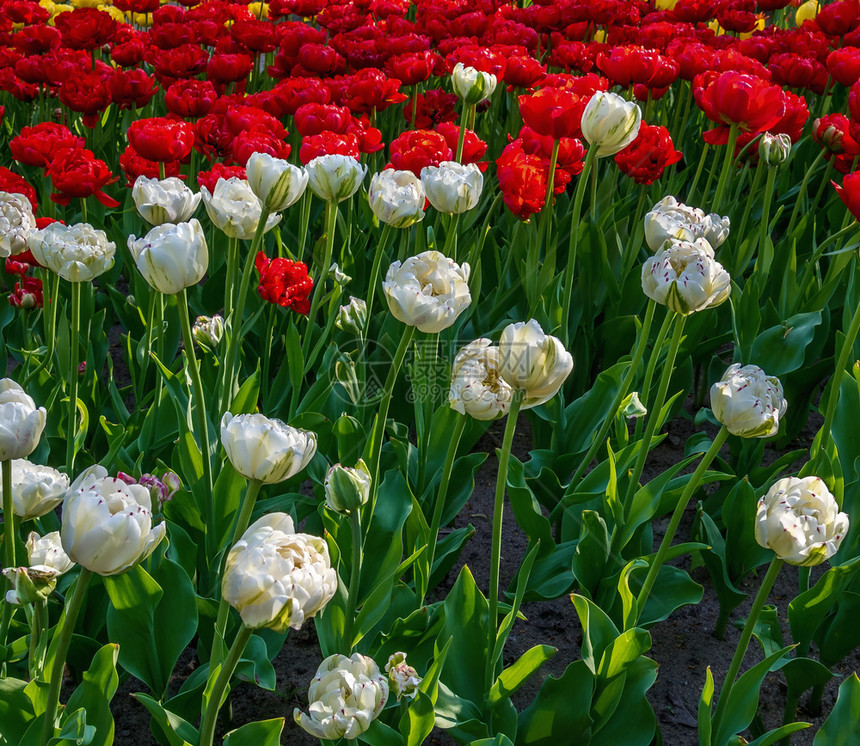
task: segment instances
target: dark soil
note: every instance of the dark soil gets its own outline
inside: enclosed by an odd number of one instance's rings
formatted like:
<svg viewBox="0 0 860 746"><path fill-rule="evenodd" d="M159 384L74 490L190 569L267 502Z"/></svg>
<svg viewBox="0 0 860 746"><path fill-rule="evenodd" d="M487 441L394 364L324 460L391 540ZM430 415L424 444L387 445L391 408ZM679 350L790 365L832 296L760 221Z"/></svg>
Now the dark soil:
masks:
<svg viewBox="0 0 860 746"><path fill-rule="evenodd" d="M749 577L740 587L750 595L735 611L722 642L711 636L720 610L716 595L707 572L700 568L691 570L693 578L704 587L704 598L698 605L681 609L667 620L651 628L652 647L648 655L660 664L659 678L648 694L665 743L675 746L697 745L696 714L707 667L711 669L719 688L726 673L740 635L740 628L761 580ZM312 623L291 634L274 664L278 679L277 692L268 692L244 683L234 689L232 723L225 723L222 732L255 720L283 717L287 720L281 743L296 746L318 744L292 721L293 707L306 708L306 689L321 657ZM560 676L568 664L579 657L582 631L570 600L566 596L551 602L523 604L522 611L527 620L515 623L506 648L505 659L511 661L536 644L552 644L559 652L512 698L520 711L531 702L547 675ZM460 560L436 592L441 599L452 587L463 564L469 566L480 588L488 587L491 520L497 463L492 455L479 471L473 495L455 522L455 526L472 523L477 531L466 546ZM149 746L157 742L149 736L148 715L129 693L146 689L133 678L122 684L113 703L117 746ZM691 420L680 416L669 425L669 436L651 453L644 478L648 480L682 459L685 440L696 430ZM811 746L815 733L835 703L838 686L845 676L860 668L860 657L856 652L835 669L836 676L825 688L822 715L813 719L801 704L797 718L812 723L812 727L792 736L795 746ZM511 508L505 505L501 587L506 586L527 551L527 538L516 523ZM785 694L785 680L779 672L768 675L761 690L759 712L767 729L781 725ZM768 601L776 605L784 631L788 629L786 617L787 604L798 592L797 568L785 566ZM515 456L526 459L531 440L527 419L521 418L514 444ZM478 449L492 454L502 441L503 423L496 422L478 445ZM807 429L791 447L805 447L821 422L815 412ZM436 730L426 743L437 746L456 744L444 731ZM762 658L760 646L753 640L742 671ZM688 539L693 515L691 507L680 527L677 541ZM177 667L179 681L191 672L191 656L186 654ZM668 517L654 524L656 547L668 522ZM687 555L677 563L689 571L691 559ZM769 462L779 455L772 451L765 456ZM823 570L819 567L813 582Z"/></svg>

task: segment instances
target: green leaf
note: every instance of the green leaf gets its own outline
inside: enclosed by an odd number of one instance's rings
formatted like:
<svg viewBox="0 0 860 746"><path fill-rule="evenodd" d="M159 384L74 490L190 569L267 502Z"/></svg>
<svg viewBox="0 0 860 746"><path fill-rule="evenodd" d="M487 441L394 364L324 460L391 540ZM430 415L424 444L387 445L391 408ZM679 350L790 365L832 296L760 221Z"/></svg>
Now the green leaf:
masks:
<svg viewBox="0 0 860 746"><path fill-rule="evenodd" d="M95 727L86 722L86 711L82 708L72 711L67 709L68 715L63 723L59 736L47 740L47 746L90 746L95 736ZM111 732L111 743L113 734Z"/></svg>
<svg viewBox="0 0 860 746"><path fill-rule="evenodd" d="M840 686L837 700L830 714L814 738L813 746L843 746L860 742L860 719L856 716L860 709L860 681L856 673L852 673Z"/></svg>
<svg viewBox="0 0 860 746"><path fill-rule="evenodd" d="M406 746L419 746L429 735L433 729L435 722L434 706L427 694L419 690L401 719L399 724L400 732L406 737Z"/></svg>
<svg viewBox="0 0 860 746"><path fill-rule="evenodd" d="M712 724L712 716L713 698L715 686L713 676L709 665L706 670L706 681L701 694L698 709L698 731L700 742L700 746L711 746Z"/></svg>
<svg viewBox="0 0 860 746"><path fill-rule="evenodd" d="M132 693L132 696L144 705L169 742L169 746L197 746L199 736L197 731L191 724L163 707L160 703L148 695L140 693Z"/></svg>
<svg viewBox="0 0 860 746"><path fill-rule="evenodd" d="M767 371L769 375L782 376L801 367L803 363L807 346L813 341L817 328L822 322L822 311L794 315L781 323L766 330L757 336L752 345L751 355L748 361L757 365Z"/></svg>
<svg viewBox="0 0 860 746"><path fill-rule="evenodd" d="M198 613L193 585L182 567L163 557L154 570L161 585L139 565L120 575L105 577L104 583L111 601L107 615L108 636L120 645L120 664L160 696L165 692L170 675L180 655L196 633Z"/></svg>
<svg viewBox="0 0 860 746"><path fill-rule="evenodd" d="M30 724L35 717L35 713L33 705L25 690L27 682L9 677L0 677L0 723L2 727L0 731L0 744L7 746L14 746L19 743Z"/></svg>
<svg viewBox="0 0 860 746"><path fill-rule="evenodd" d="M607 614L589 599L573 593L571 597L583 630L582 659L595 676L604 653L618 636L619 632Z"/></svg>
<svg viewBox="0 0 860 746"><path fill-rule="evenodd" d="M639 628L634 628L624 632L609 645L603 653L597 673L598 678L608 681L625 672L627 668L651 647L651 636L646 630Z"/></svg>
<svg viewBox="0 0 860 746"><path fill-rule="evenodd" d="M517 661L502 672L492 686L488 699L488 704L492 707L504 699L508 698L520 688L538 669L542 664L551 658L558 652L557 648L547 645L536 645L524 653Z"/></svg>
<svg viewBox="0 0 860 746"><path fill-rule="evenodd" d="M550 676L546 679L531 705L520 714L516 741L518 746L557 746L571 742L571 734L575 734L578 743L588 743L591 736L592 721L590 712L594 681L593 675L583 659L570 664L560 678Z"/></svg>
<svg viewBox="0 0 860 746"><path fill-rule="evenodd" d="M770 746L785 738L791 734L807 728L811 727L811 723L799 722L784 725L769 732L749 743L748 746Z"/></svg>
<svg viewBox="0 0 860 746"><path fill-rule="evenodd" d="M88 722L94 729L93 737L88 743L92 746L112 746L114 739L114 721L110 708L110 703L116 691L119 680L116 668L119 646L114 644L108 644L101 648L93 658L90 668L83 675L83 681L71 695L66 705L66 711L70 712L78 708L86 710Z"/></svg>
<svg viewBox="0 0 860 746"><path fill-rule="evenodd" d="M285 718L276 718L270 720L251 722L224 735L224 746L279 746L281 734L285 724Z"/></svg>
<svg viewBox="0 0 860 746"><path fill-rule="evenodd" d="M813 587L797 596L789 603L788 618L793 639L804 649L807 648L819 626L836 603L851 581L855 572L860 566L860 556L846 563L827 570Z"/></svg>
<svg viewBox="0 0 860 746"><path fill-rule="evenodd" d="M581 591L593 598L605 573L605 567L610 555L610 542L609 533L605 521L595 510L583 510L581 514L582 525L580 538L575 551L572 564L572 571L580 587Z"/></svg>
<svg viewBox="0 0 860 746"><path fill-rule="evenodd" d="M730 736L741 732L749 726L757 712L760 687L764 678L779 660L792 650L794 646L788 646L772 654L751 668L738 678L730 692L722 720L713 738L713 744L721 744L726 742Z"/></svg>

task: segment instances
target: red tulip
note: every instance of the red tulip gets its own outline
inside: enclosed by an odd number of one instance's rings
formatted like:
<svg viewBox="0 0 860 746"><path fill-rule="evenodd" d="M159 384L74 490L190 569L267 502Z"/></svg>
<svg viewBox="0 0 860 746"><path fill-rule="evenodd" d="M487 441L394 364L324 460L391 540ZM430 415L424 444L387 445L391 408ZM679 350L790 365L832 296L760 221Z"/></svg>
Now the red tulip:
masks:
<svg viewBox="0 0 860 746"><path fill-rule="evenodd" d="M519 96L520 112L524 123L539 134L558 139L564 137L577 137L581 135L580 125L583 111L590 96L581 96L559 88L545 87L533 94Z"/></svg>
<svg viewBox="0 0 860 746"><path fill-rule="evenodd" d="M102 204L108 207L117 207L119 203L101 190L104 186L118 181L118 177L113 175L106 163L96 158L90 150L77 148L67 148L57 152L47 170L47 174L58 191L50 195L52 201L62 205L68 205L73 198L85 198L93 195Z"/></svg>
<svg viewBox="0 0 860 746"><path fill-rule="evenodd" d="M0 192L16 193L21 194L27 198L31 204L34 214L38 208L37 196L35 189L22 177L7 168L0 166Z"/></svg>
<svg viewBox="0 0 860 746"><path fill-rule="evenodd" d="M47 168L54 156L59 150L67 148L85 148L85 138L74 135L67 127L60 124L51 122L44 122L33 126L22 128L19 134L10 141L10 148L13 159L26 165Z"/></svg>
<svg viewBox="0 0 860 746"><path fill-rule="evenodd" d="M638 183L649 185L661 177L666 167L675 164L682 158L683 154L675 149L669 131L663 126L653 126L643 123L635 140L615 156L615 161L621 171Z"/></svg>
<svg viewBox="0 0 860 746"><path fill-rule="evenodd" d="M409 130L403 133L390 144L390 163L396 170L408 170L420 177L421 171L425 166L438 166L441 162L453 160L454 152L442 134L428 130Z"/></svg>
<svg viewBox="0 0 860 746"><path fill-rule="evenodd" d="M260 273L259 294L264 300L295 311L306 316L310 309L310 295L313 289L313 280L309 277L307 268L304 263L291 261L280 257L270 260L263 252L258 252L255 261L256 270Z"/></svg>
<svg viewBox="0 0 860 746"><path fill-rule="evenodd" d="M213 85L210 81L188 80L181 80L171 85L166 92L164 97L165 105L169 113L185 119L195 119L205 116L211 112L217 99L217 94Z"/></svg>
<svg viewBox="0 0 860 746"><path fill-rule="evenodd" d="M133 121L126 133L129 142L142 157L148 160L160 162L180 161L186 158L190 153L195 141L194 128L191 124L183 121L164 118L151 118Z"/></svg>
<svg viewBox="0 0 860 746"><path fill-rule="evenodd" d="M735 124L741 132L756 133L771 130L781 119L786 112L785 97L781 88L753 75L729 71L724 73L706 72L696 77L693 83L693 93L696 102L710 120L724 126L705 132L706 143L715 144L725 144L728 140L728 129L725 125Z"/></svg>
<svg viewBox="0 0 860 746"><path fill-rule="evenodd" d="M836 190L840 198L855 218L855 220L860 221L860 172L854 172L845 176L841 187L834 182L831 182Z"/></svg>

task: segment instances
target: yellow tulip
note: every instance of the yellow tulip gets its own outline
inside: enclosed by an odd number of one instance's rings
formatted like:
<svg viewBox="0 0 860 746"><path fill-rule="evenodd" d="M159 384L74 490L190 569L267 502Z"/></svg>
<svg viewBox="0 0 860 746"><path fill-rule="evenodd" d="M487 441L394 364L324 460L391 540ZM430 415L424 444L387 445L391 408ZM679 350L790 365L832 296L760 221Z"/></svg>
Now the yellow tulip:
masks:
<svg viewBox="0 0 860 746"><path fill-rule="evenodd" d="M795 16L795 22L798 27L802 25L804 21L814 19L819 9L819 5L817 0L808 0L797 8Z"/></svg>

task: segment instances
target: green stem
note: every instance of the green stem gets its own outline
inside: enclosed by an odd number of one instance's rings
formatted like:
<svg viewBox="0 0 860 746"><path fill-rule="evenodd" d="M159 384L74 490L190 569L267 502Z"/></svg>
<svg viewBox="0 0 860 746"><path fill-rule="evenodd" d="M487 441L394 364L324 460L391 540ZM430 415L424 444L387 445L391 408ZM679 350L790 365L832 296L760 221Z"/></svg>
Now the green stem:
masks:
<svg viewBox="0 0 860 746"><path fill-rule="evenodd" d="M43 285L47 290L45 303L46 303L42 318L44 325L44 332L46 343L46 352L41 362L26 377L21 386L26 390L33 379L52 362L55 347L56 333L57 302L59 289L59 276L46 270L39 270L43 280Z"/></svg>
<svg viewBox="0 0 860 746"><path fill-rule="evenodd" d="M15 549L16 531L14 510L12 497L11 460L7 459L0 462L0 470L2 470L2 496L4 539L4 567L13 568L17 566ZM13 605L4 602L0 622L0 646L5 645L9 626L13 615L14 609ZM7 590L12 590L14 586L12 580L7 580L4 585Z"/></svg>
<svg viewBox="0 0 860 746"><path fill-rule="evenodd" d="M569 243L568 259L564 274L563 309L560 336L565 347L569 347L569 341L572 336L569 329L570 309L572 301L574 272L575 268L579 238L579 226L586 183L596 157L597 149L593 147L588 149L576 189L571 220L571 229Z"/></svg>
<svg viewBox="0 0 860 746"><path fill-rule="evenodd" d="M722 688L718 702L716 712L712 721L712 732L717 733L728 703L730 694L744 657L754 629L762 608L768 597L784 561L775 556L772 560L753 603L745 624Z"/></svg>
<svg viewBox="0 0 860 746"><path fill-rule="evenodd" d="M694 178L688 190L687 196L687 200L689 203L693 203L697 186L711 146L709 144L705 144L701 154Z"/></svg>
<svg viewBox="0 0 860 746"><path fill-rule="evenodd" d="M556 257L556 247L552 240L553 195L554 187L554 176L556 169L560 144L560 139L554 139L548 173L548 179L543 208L540 215L538 230L532 254L529 263L529 278L533 284L531 288L533 299L539 291L538 282L541 246L545 246L545 261L553 274L555 273Z"/></svg>
<svg viewBox="0 0 860 746"><path fill-rule="evenodd" d="M379 464L388 410L392 399L394 386L407 351L415 331L415 327L407 325L403 332L385 382L383 396L375 419L370 441L367 461L372 478L371 497L368 503L368 513L372 514L378 487Z"/></svg>
<svg viewBox="0 0 860 746"><path fill-rule="evenodd" d="M423 385L419 385L417 405L421 409L419 443L419 466L417 487L419 496L424 494L426 465L429 448L431 419L435 408L434 388L436 380L436 366L438 353L439 333L428 335L417 356L421 370L420 380ZM425 396L420 396L422 387L425 389Z"/></svg>
<svg viewBox="0 0 860 746"><path fill-rule="evenodd" d="M640 399L643 405L648 409L650 401L650 396L654 375L659 358L674 317L672 312L667 311L658 333L652 353L647 366L643 383L640 393ZM644 428L644 418L637 419L634 435L638 439L641 435Z"/></svg>
<svg viewBox="0 0 860 746"><path fill-rule="evenodd" d="M357 605L362 561L362 539L360 519L360 511L356 509L351 511L348 516L351 530L352 556L343 641L342 646L344 654L348 656L352 654L354 635L353 631Z"/></svg>
<svg viewBox="0 0 860 746"><path fill-rule="evenodd" d="M68 427L66 449L66 458L67 474L72 478L74 474L74 462L76 453L77 407L79 352L80 311L81 299L81 284L74 281L71 285L71 320L70 343L70 380L68 414Z"/></svg>
<svg viewBox="0 0 860 746"><path fill-rule="evenodd" d="M757 266L761 272L759 286L764 292L773 258L773 250L767 246L767 239L769 235L770 210L773 196L777 170L777 166L768 166L768 176L763 201L757 257ZM743 265L737 273L739 277L743 269Z"/></svg>
<svg viewBox="0 0 860 746"><path fill-rule="evenodd" d="M198 437L201 452L206 494L208 501L206 513L206 539L208 557L214 557L214 544L216 532L215 525L215 509L208 421L205 404L206 400L194 347L194 339L192 333L188 307L187 292L184 288L177 296L177 302L184 343L187 372L191 380L199 433Z"/></svg>
<svg viewBox="0 0 860 746"><path fill-rule="evenodd" d="M497 637L499 584L504 500L509 459L518 416L525 393L523 389L514 389L510 408L507 418L499 460L494 502L490 570L488 631L488 643L485 676L485 691L489 692L494 679L493 653Z"/></svg>
<svg viewBox="0 0 860 746"><path fill-rule="evenodd" d="M54 735L54 729L67 653L72 636L74 628L92 572L82 567L73 592L67 604L65 611L65 616L57 643L57 649L52 668L43 727L42 746L47 746L49 741Z"/></svg>
<svg viewBox="0 0 860 746"><path fill-rule="evenodd" d="M648 423L643 437L634 470L630 478L622 505L622 509L625 514L612 530L613 545L616 536L621 535L626 521L626 512L630 508L632 499L637 489L649 452L652 440L656 432L660 419L660 413L665 402L669 384L674 368L674 363L683 334L686 317L678 315L676 319L672 338L661 375L656 398L653 407L649 409L647 417Z"/></svg>
<svg viewBox="0 0 860 746"><path fill-rule="evenodd" d="M33 605L33 611L31 621L29 652L28 662L29 666L29 672L31 680L37 680L42 676L43 660L40 653L41 647L41 642L45 629L45 602L41 600L36 600Z"/></svg>
<svg viewBox="0 0 860 746"><path fill-rule="evenodd" d="M810 460L814 462L812 473L816 473L822 454L826 452L826 446L830 438L837 405L839 399L841 382L849 356L853 349L855 340L860 329L860 303L855 308L843 345L840 351L830 386L824 423L821 432L821 437L814 441L810 451Z"/></svg>
<svg viewBox="0 0 860 746"><path fill-rule="evenodd" d="M761 182L762 176L766 167L761 160L757 163L750 191L751 198L746 200L743 216L737 234L742 240L746 235L746 228L751 210L754 201L753 196L758 194Z"/></svg>
<svg viewBox="0 0 860 746"><path fill-rule="evenodd" d="M430 532L427 547L427 577L428 581L433 569L433 565L439 532L454 462L467 419L467 415L458 415L455 427L450 440L435 502L430 527ZM418 606L423 605L427 589L422 589Z"/></svg>
<svg viewBox="0 0 860 746"><path fill-rule="evenodd" d="M461 116L457 147L455 157L456 162L461 163L463 154L465 134L467 127L467 122L474 119L476 106L467 104L464 98L463 105L463 110Z"/></svg>
<svg viewBox="0 0 860 746"><path fill-rule="evenodd" d="M713 209L717 214L721 213L722 205L725 192L728 183L732 165L734 161L734 150L738 135L738 126L733 123L730 128L724 160L713 202Z"/></svg>
<svg viewBox="0 0 860 746"><path fill-rule="evenodd" d="M235 294L235 280L238 267L238 238L229 237L228 242L227 262L226 275L224 309L225 320L231 317L233 306L233 301Z"/></svg>
<svg viewBox="0 0 860 746"><path fill-rule="evenodd" d="M813 173L821 160L825 157L825 150L822 148L816 157L807 169L802 181L788 225L785 235L790 237L800 210L803 199L805 198L809 182Z"/></svg>
<svg viewBox="0 0 860 746"><path fill-rule="evenodd" d="M570 481L572 484L576 484L582 477L586 469L604 443L609 430L620 405L626 396L632 382L639 371L639 365L644 354L657 304L654 300L650 300L646 312L646 316L629 365L624 378L603 422L588 451Z"/></svg>
<svg viewBox="0 0 860 746"><path fill-rule="evenodd" d="M250 479L248 484L239 513L237 517L229 547L234 546L241 538L247 529L255 506L258 495L263 484L260 480ZM210 667L214 667L220 663L221 643L224 639L229 613L230 606L222 597L219 604L215 628L215 636L210 663ZM223 566L226 562L226 554L225 554L220 574L223 575Z"/></svg>
<svg viewBox="0 0 860 746"><path fill-rule="evenodd" d="M312 193L310 189L306 189L302 197L300 217L300 229L298 238L297 257L298 261L303 261L304 248L306 243L310 216L311 197Z"/></svg>
<svg viewBox="0 0 860 746"><path fill-rule="evenodd" d="M444 256L457 260L457 235L460 218L460 213L455 213L449 216L448 230L443 251Z"/></svg>
<svg viewBox="0 0 860 746"><path fill-rule="evenodd" d="M221 401L221 410L228 410L232 403L238 371L242 333L242 326L247 295L255 265L256 256L262 245L265 228L269 215L269 211L263 207L241 275L235 307L230 316L230 327L229 344L225 361L224 378L222 382Z"/></svg>
<svg viewBox="0 0 860 746"><path fill-rule="evenodd" d="M637 597L636 604L636 619L637 623L647 601L670 547L689 501L699 484L707 469L719 452L728 435L727 427L722 426L710 447L699 463L678 501L655 557L650 566L641 590Z"/></svg>
<svg viewBox="0 0 860 746"><path fill-rule="evenodd" d="M224 662L218 671L217 677L210 693L209 699L203 715L201 724L199 746L213 746L214 733L218 714L225 691L246 646L254 631L242 625L237 633L236 637Z"/></svg>
<svg viewBox="0 0 860 746"><path fill-rule="evenodd" d="M307 360L310 349L316 314L325 291L326 280L332 257L338 207L337 202L326 202L325 222L326 238L325 250L322 265L318 272L318 278L315 282L312 294L311 306L309 311L305 337L302 344L303 359ZM307 370L307 364L304 369Z"/></svg>
<svg viewBox="0 0 860 746"><path fill-rule="evenodd" d="M382 260L386 253L391 234L393 229L390 224L384 224L380 238L377 243L373 261L367 295L366 306L366 319L363 334L364 338L367 339L369 330L377 284Z"/></svg>

